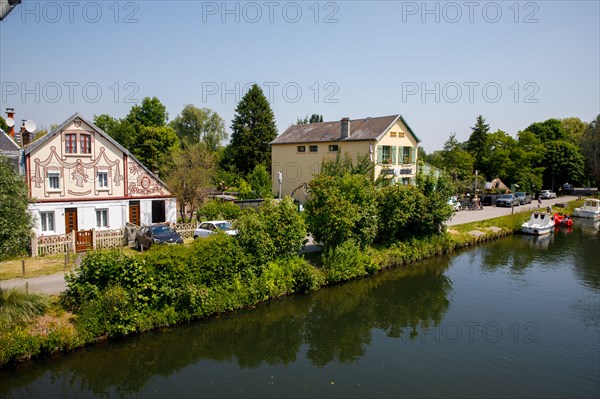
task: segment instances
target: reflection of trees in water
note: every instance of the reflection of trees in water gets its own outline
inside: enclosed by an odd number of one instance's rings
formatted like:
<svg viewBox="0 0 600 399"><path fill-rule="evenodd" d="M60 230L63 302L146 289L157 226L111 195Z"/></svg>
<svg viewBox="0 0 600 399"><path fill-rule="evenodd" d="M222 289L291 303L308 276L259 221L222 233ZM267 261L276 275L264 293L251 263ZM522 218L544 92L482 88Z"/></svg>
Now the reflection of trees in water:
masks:
<svg viewBox="0 0 600 399"><path fill-rule="evenodd" d="M600 304L596 295L596 297L590 300L580 299L570 307L573 311L576 316L581 320L584 325L586 329L591 327L595 327L597 328L600 324Z"/></svg>
<svg viewBox="0 0 600 399"><path fill-rule="evenodd" d="M536 258L539 257L539 249L549 245L550 237L524 236L519 235L511 237L480 247L482 258L481 266L482 270L495 271L502 268L509 267L512 271L521 272L531 265Z"/></svg>
<svg viewBox="0 0 600 399"><path fill-rule="evenodd" d="M600 221L594 221L586 219L579 219L575 222L581 227L574 232L577 238L582 243L577 247L584 250L579 250L574 254L575 272L584 285L596 289L600 289Z"/></svg>
<svg viewBox="0 0 600 399"><path fill-rule="evenodd" d="M345 363L356 361L364 352L374 328L384 330L390 337L400 337L407 327L414 331L440 322L449 305L447 297L451 284L443 274L448 265L448 258L437 258L431 261L413 265L406 269L390 270L369 278L325 289L312 294L285 298L267 303L257 308L225 315L210 320L151 333L114 343L91 346L73 354L60 356L52 360L31 363L20 381L12 380L10 390L14 392L49 370L53 380L65 380L64 396L70 396L81 386L80 396L88 392L101 396L111 396L115 389L120 396L140 392L154 376L167 376L203 360L235 362L242 368L255 368L265 363L271 365L286 365L294 362L303 343L308 347L308 359L318 367L336 360Z"/></svg>

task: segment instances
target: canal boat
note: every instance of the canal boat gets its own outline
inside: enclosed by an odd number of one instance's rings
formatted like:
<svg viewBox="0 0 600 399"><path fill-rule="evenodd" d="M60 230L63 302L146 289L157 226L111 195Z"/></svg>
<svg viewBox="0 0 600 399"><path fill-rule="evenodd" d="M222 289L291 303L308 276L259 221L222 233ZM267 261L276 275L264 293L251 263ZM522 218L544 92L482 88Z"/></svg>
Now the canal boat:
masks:
<svg viewBox="0 0 600 399"><path fill-rule="evenodd" d="M552 214L545 212L533 212L531 215L529 220L523 223L521 227L521 231L526 234L538 235L542 235L550 233L553 229L555 225L554 218Z"/></svg>
<svg viewBox="0 0 600 399"><path fill-rule="evenodd" d="M583 206L575 209L573 215L573 216L585 218L596 219L600 219L600 200L596 199L592 199L588 198L589 199L585 199Z"/></svg>

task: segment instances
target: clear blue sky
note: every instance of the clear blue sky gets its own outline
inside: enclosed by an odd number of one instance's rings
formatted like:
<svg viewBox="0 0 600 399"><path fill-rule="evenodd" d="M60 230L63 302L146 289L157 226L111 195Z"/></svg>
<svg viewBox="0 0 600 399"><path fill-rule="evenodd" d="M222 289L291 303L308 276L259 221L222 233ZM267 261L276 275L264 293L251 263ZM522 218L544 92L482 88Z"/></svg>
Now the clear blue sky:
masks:
<svg viewBox="0 0 600 399"><path fill-rule="evenodd" d="M422 141L427 153L440 148L453 131L461 141L467 139L478 115L483 115L493 130L501 129L513 135L535 121L576 116L589 123L600 111L600 1L413 2L409 1L258 1L254 2L190 1L24 1L0 25L0 109L15 107L18 119L32 119L42 128L62 121L76 111L88 117L104 113L123 118L136 100L155 95L165 104L172 120L186 103L215 110L225 119L228 130L244 86L254 81L269 95L280 133L299 117L319 112L326 121L401 113Z"/></svg>

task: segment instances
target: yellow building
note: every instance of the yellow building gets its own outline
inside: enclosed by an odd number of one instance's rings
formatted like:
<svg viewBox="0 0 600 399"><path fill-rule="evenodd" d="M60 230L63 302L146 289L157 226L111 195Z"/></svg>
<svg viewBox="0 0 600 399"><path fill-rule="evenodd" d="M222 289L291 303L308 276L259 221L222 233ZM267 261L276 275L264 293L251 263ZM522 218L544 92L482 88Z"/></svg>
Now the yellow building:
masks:
<svg viewBox="0 0 600 399"><path fill-rule="evenodd" d="M302 188L319 172L323 159L335 159L338 152L342 154L348 153L356 160L357 155L368 155L375 164L375 178L383 174L394 174L394 181L400 184L412 184L416 176L417 147L420 141L400 114L387 116L351 120L345 117L340 121L295 125L291 126L270 143L272 147L272 186L274 194L279 192L279 182L281 178L281 196L291 195L303 203L306 199L306 193Z"/></svg>

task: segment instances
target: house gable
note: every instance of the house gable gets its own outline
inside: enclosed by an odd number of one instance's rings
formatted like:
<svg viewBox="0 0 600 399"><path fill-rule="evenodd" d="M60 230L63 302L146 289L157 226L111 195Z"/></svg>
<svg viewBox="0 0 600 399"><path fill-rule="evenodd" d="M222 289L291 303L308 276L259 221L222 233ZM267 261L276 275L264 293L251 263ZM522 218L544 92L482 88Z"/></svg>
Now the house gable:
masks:
<svg viewBox="0 0 600 399"><path fill-rule="evenodd" d="M36 198L39 202L58 201L73 201L107 199L166 197L172 196L165 184L124 148L107 134L77 113L28 147L25 151L26 161L26 175L29 184L31 197Z"/></svg>

